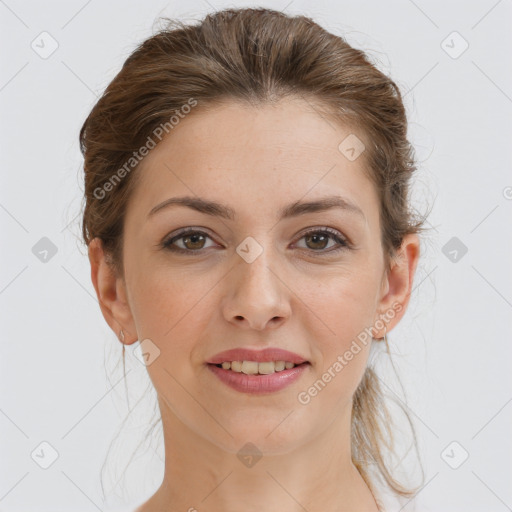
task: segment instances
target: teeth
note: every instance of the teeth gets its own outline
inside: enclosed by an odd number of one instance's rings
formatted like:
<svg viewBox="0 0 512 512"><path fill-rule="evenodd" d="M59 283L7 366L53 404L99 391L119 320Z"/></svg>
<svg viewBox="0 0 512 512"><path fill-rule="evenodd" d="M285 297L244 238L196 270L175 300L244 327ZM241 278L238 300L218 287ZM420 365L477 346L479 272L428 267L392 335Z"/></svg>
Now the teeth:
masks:
<svg viewBox="0 0 512 512"><path fill-rule="evenodd" d="M245 374L253 375L258 373L259 368L259 364L258 362L250 361L243 361L242 363L241 372Z"/></svg>
<svg viewBox="0 0 512 512"><path fill-rule="evenodd" d="M296 365L292 362L278 361L259 362L251 361L233 361L231 362L222 362L222 368L226 370L231 370L240 373L251 375L260 374L264 375L282 371L285 369L291 369Z"/></svg>
<svg viewBox="0 0 512 512"><path fill-rule="evenodd" d="M286 363L283 361L277 361L274 363L275 369L275 371L278 372L284 370L286 366ZM293 367L293 362L288 364L292 365L292 366L289 367Z"/></svg>
<svg viewBox="0 0 512 512"><path fill-rule="evenodd" d="M241 372L242 366L242 362L240 361L234 361L232 362L231 363L231 370L235 371L236 372Z"/></svg>

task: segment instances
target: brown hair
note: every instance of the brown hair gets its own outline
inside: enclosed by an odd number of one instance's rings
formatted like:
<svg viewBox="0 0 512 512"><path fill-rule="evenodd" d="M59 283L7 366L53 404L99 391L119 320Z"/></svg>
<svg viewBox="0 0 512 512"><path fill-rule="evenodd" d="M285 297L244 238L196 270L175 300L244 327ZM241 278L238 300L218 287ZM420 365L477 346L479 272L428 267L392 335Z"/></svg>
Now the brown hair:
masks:
<svg viewBox="0 0 512 512"><path fill-rule="evenodd" d="M269 9L229 9L207 15L200 23L188 25L174 21L138 46L109 85L90 113L80 131L80 145L84 158L85 184L85 205L81 233L87 246L94 237L99 237L114 269L123 276L123 224L128 200L137 182L137 166L127 170L126 163L152 136L159 126L169 126L169 120L194 98L200 110L227 100L244 102L255 107L290 96L299 96L313 105L321 115L356 130L365 145L365 172L376 188L380 199L381 239L387 268L406 234L422 232L424 219L415 217L409 206L409 180L416 169L413 149L407 138L407 119L400 91L396 84L372 64L364 52L350 46L343 37L329 33L306 16L291 16ZM391 489L402 496L409 496L415 491L407 489L395 480L385 462L385 449L393 451L392 432L387 422L390 418L375 372L368 366L353 399L352 420L352 450L354 463L372 490L369 473L373 464ZM126 172L113 184L112 177L124 166Z"/></svg>

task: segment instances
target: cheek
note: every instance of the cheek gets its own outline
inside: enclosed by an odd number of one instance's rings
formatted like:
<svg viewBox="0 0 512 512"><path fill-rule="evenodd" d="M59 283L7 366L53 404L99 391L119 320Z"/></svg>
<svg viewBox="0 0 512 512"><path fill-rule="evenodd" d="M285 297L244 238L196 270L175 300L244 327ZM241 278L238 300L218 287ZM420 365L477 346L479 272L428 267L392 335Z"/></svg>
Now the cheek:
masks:
<svg viewBox="0 0 512 512"><path fill-rule="evenodd" d="M321 287L315 288L316 292L303 290L301 298L308 307L315 315L308 314L310 324L304 326L316 339L311 345L317 364L314 377L311 382L312 388L304 389L304 401L315 405L311 409L319 406L319 413L323 407L328 407L349 406L352 397L365 371L372 340L370 329L373 321L377 281L369 272L353 272L331 276L324 281Z"/></svg>
<svg viewBox="0 0 512 512"><path fill-rule="evenodd" d="M135 282L132 290L133 304L132 308L140 341L149 338L160 350L159 364L173 373L185 373L191 366L191 362L197 359L196 350L200 347L202 338L207 338L213 309L212 296L215 280L184 272L171 271L167 269L153 269L152 271L141 274ZM150 365L147 370L151 373L156 372Z"/></svg>
<svg viewBox="0 0 512 512"><path fill-rule="evenodd" d="M138 331L144 339L148 338L159 348L159 356L147 368L148 373L158 394L165 398L167 403L178 417L190 407L190 396L183 388L189 389L191 384L197 380L196 351L202 337L207 336L208 307L211 311L211 306L208 302L207 290L201 288L201 279L184 279L174 276L165 276L166 272L155 273L153 277L146 275L137 288L136 322Z"/></svg>
<svg viewBox="0 0 512 512"><path fill-rule="evenodd" d="M376 278L368 273L351 271L334 275L323 277L321 283L313 287L304 286L297 294L303 302L303 307L315 314L307 316L321 329L324 349L326 353L344 351L358 335L371 325L376 305L375 301L377 286Z"/></svg>

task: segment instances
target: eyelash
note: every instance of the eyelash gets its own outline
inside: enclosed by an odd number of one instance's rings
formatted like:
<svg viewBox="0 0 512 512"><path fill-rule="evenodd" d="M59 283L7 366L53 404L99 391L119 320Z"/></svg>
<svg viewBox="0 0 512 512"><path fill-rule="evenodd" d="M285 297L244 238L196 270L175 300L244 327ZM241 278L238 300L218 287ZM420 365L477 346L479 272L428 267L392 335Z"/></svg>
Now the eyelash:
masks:
<svg viewBox="0 0 512 512"><path fill-rule="evenodd" d="M340 252L338 251L349 249L350 245L348 241L341 236L337 231L327 227L320 229L313 229L302 234L301 238L299 240L309 235L316 234L327 235L336 242L340 245L336 248L325 249L316 251L312 249L302 249L321 255L325 255ZM184 254L187 253L191 254L202 253L205 249L192 250L184 249L172 246L172 244L176 241L191 235L203 235L211 239L212 239L208 234L202 231L189 229L188 228L171 238L166 240L162 243L162 247L172 252Z"/></svg>

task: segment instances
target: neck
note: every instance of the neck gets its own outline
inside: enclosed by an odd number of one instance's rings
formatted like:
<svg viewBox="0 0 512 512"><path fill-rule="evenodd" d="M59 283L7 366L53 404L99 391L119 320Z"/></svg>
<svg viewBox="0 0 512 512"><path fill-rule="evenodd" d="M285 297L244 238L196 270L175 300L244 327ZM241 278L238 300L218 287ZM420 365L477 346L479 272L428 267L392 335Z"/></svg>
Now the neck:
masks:
<svg viewBox="0 0 512 512"><path fill-rule="evenodd" d="M258 512L270 508L284 512L301 512L314 510L378 512L378 508L370 490L352 462L350 450L350 417L339 417L318 436L284 454L244 457L235 453L226 452L210 441L198 435L181 422L169 409L161 407L165 447L165 472L161 486L153 496L135 512L175 512L179 511L238 512L241 508L248 512Z"/></svg>

